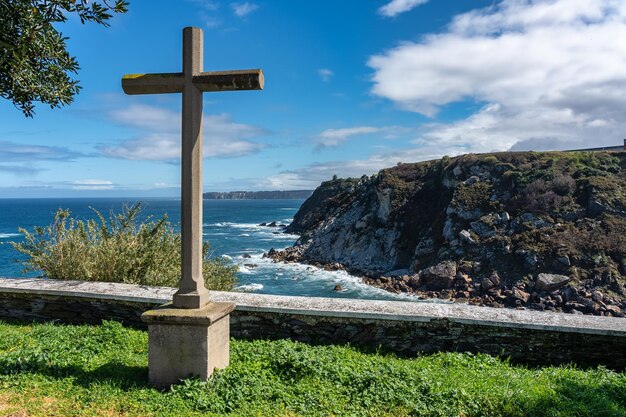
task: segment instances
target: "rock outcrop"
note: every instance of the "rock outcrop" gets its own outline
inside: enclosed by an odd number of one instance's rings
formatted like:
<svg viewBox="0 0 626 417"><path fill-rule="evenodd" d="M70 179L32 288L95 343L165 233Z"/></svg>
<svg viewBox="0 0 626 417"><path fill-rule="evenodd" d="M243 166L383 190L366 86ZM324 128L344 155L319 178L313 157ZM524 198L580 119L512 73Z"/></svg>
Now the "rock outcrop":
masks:
<svg viewBox="0 0 626 417"><path fill-rule="evenodd" d="M469 155L411 164L402 164L359 179L335 179L323 183L303 205L286 230L301 236L294 247L271 253L272 259L310 263L332 269L343 268L364 278L368 283L391 291L412 293L422 297L440 297L498 306L512 306L618 316L624 316L626 289L626 152L530 152Z"/></svg>

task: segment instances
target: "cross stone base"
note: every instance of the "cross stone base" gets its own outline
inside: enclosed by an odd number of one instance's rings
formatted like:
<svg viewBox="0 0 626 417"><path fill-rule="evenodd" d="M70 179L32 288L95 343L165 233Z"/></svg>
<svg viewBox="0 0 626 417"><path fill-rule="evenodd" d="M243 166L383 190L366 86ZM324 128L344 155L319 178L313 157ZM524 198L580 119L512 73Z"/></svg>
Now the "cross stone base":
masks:
<svg viewBox="0 0 626 417"><path fill-rule="evenodd" d="M220 369L227 367L229 363L229 315L235 307L235 303L222 303L212 302L199 309L184 309L174 308L169 304L143 313L140 319L148 325L149 339L149 380L151 384L159 388L167 388L183 379L194 376L204 380L209 378L215 368Z"/></svg>

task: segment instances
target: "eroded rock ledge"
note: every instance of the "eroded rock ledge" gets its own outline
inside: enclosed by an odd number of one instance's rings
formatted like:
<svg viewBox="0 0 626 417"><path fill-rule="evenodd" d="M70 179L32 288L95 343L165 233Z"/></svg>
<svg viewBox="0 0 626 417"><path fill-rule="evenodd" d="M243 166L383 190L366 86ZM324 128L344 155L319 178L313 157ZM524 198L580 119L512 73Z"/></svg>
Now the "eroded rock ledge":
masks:
<svg viewBox="0 0 626 417"><path fill-rule="evenodd" d="M343 269L360 276L369 284L394 292L412 293L419 297L451 299L472 304L624 317L626 307L626 152L545 152L541 153L503 153L465 156L411 164L402 164L359 179L335 179L323 183L301 207L287 231L301 236L295 246L282 251L271 250L267 255L277 261L310 263L327 269Z"/></svg>

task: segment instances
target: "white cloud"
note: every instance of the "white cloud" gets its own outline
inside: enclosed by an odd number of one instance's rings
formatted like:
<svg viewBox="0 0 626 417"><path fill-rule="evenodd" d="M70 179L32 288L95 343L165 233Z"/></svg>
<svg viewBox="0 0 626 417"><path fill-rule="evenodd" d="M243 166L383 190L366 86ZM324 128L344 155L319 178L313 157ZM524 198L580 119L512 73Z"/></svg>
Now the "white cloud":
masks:
<svg viewBox="0 0 626 417"><path fill-rule="evenodd" d="M313 138L313 142L316 144L317 148L331 147L335 147L350 139L351 137L360 136L378 133L381 138L388 140L396 139L402 136L405 136L414 131L414 129L398 126L384 126L380 127L366 126L356 126L352 127L335 129L327 129L321 132Z"/></svg>
<svg viewBox="0 0 626 417"><path fill-rule="evenodd" d="M259 8L259 6L253 3L249 2L245 2L243 3L232 3L231 6L236 16L240 17L244 17L251 13Z"/></svg>
<svg viewBox="0 0 626 417"><path fill-rule="evenodd" d="M366 159L358 160L343 160L320 163L314 163L299 169L286 171L282 172L278 174L257 180L254 184L255 189L281 190L282 189L314 189L323 181L329 180L335 175L341 178L345 178L349 177L358 178L364 175L370 175L375 173L384 168L391 167L402 161L407 161L405 153L400 152L381 155L374 155Z"/></svg>
<svg viewBox="0 0 626 417"><path fill-rule="evenodd" d="M72 188L78 190L109 190L114 188L113 182L107 180L93 179L85 179L81 180L77 180L72 183Z"/></svg>
<svg viewBox="0 0 626 417"><path fill-rule="evenodd" d="M64 147L50 146L35 144L18 143L2 140L0 140L0 161L5 162L22 162L45 161L71 161L79 157L83 157L88 156L78 152L72 151Z"/></svg>
<svg viewBox="0 0 626 417"><path fill-rule="evenodd" d="M353 136L369 134L380 132L382 128L367 126L358 126L360 127L355 127L335 129L328 129L323 131L313 139L318 147L334 147L344 142Z"/></svg>
<svg viewBox="0 0 626 417"><path fill-rule="evenodd" d="M393 0L378 9L378 12L383 15L389 17L393 17L399 14L409 11L418 6L426 3L430 0Z"/></svg>
<svg viewBox="0 0 626 417"><path fill-rule="evenodd" d="M626 38L626 2L618 0L504 0L495 5L456 16L444 32L427 36L418 42L405 42L369 59L368 65L374 69L372 93L391 100L401 108L434 117L442 107L455 102L471 101L485 104L480 109L464 119L448 124L433 123L427 126L416 144L440 147L443 152L459 150L475 151L518 149L525 144L536 149L562 148L617 144L626 129L626 96L622 93L626 88L626 43L618 41Z"/></svg>
<svg viewBox="0 0 626 417"><path fill-rule="evenodd" d="M181 115L177 112L144 105L134 105L126 109L113 112L111 116L114 120L128 126L148 131L145 135L132 139L124 141L115 146L100 146L99 150L106 156L132 160L162 160L171 161L180 159L181 145L180 123ZM249 139L268 133L263 128L233 122L229 116L225 114L218 115L203 115L203 157L234 157L256 153L265 146Z"/></svg>
<svg viewBox="0 0 626 417"><path fill-rule="evenodd" d="M318 70L318 73L323 82L329 82L332 77L335 74L329 69L323 68Z"/></svg>
<svg viewBox="0 0 626 417"><path fill-rule="evenodd" d="M198 16L204 23L205 27L210 28L214 28L218 27L222 25L222 20L218 16L218 12L220 5L217 1L199 0L187 0L196 5L199 9Z"/></svg>

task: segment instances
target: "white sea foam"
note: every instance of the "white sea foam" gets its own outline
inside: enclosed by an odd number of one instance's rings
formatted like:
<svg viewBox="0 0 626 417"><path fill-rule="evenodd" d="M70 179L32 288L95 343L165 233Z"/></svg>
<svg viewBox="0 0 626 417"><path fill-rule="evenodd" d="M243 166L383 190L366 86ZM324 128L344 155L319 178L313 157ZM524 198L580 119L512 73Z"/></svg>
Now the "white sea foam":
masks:
<svg viewBox="0 0 626 417"><path fill-rule="evenodd" d="M251 254L250 262L256 264L255 272L259 278L262 276L269 276L278 281L283 280L298 281L292 285L300 286L307 292L306 288L316 291L328 289L328 296L332 296L332 290L337 284L342 287L341 293L351 293L354 298L368 298L409 301L422 301L408 294L395 294L382 289L365 284L360 277L354 276L344 271L327 271L323 269L309 265L296 263L289 263L275 262L271 259L267 258L262 258L262 253ZM312 289L313 285L317 290Z"/></svg>
<svg viewBox="0 0 626 417"><path fill-rule="evenodd" d="M10 238L20 236L20 234L18 233L0 233L0 239Z"/></svg>
<svg viewBox="0 0 626 417"><path fill-rule="evenodd" d="M255 274L255 272L249 268L244 265L238 265L238 272L248 275Z"/></svg>
<svg viewBox="0 0 626 417"><path fill-rule="evenodd" d="M236 287L235 286L235 290L245 292L252 292L257 291L263 289L264 285L257 283L252 283L250 284L241 285Z"/></svg>
<svg viewBox="0 0 626 417"><path fill-rule="evenodd" d="M224 254L222 255L221 256L221 257L227 260L232 260L232 257L228 255Z"/></svg>
<svg viewBox="0 0 626 417"><path fill-rule="evenodd" d="M218 222L216 223L205 224L202 226L209 227L225 227L234 228L253 229L257 229L262 227L258 225L253 223L246 223L224 222Z"/></svg>

